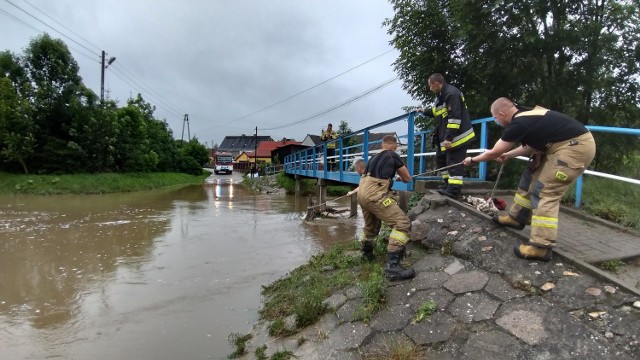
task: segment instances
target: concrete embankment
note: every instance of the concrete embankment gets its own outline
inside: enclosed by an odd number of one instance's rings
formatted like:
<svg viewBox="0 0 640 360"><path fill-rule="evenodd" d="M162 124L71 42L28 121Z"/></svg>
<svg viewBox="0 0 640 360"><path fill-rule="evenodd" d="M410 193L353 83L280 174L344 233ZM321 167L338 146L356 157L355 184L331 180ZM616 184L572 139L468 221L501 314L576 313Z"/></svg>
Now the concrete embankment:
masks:
<svg viewBox="0 0 640 360"><path fill-rule="evenodd" d="M429 252L415 251L408 259L418 274L413 280L388 284L385 307L376 313L369 322L354 320L354 313L363 300L362 290L356 286L344 289L326 298L326 304L331 310L316 323L289 337L274 339L267 335L268 323L259 323L254 328L245 359L256 359L254 350L265 345L264 353L268 356L277 352L289 352L297 359L389 359L399 347L412 348L412 359L629 359L640 358L640 297L612 281L575 266L559 257L547 262L523 260L515 257L513 252L516 236L469 209L450 206L445 198L438 195L430 195L425 197L408 213L412 221L412 246L428 248ZM416 316L421 306L430 301L435 302L435 312L419 321Z"/></svg>

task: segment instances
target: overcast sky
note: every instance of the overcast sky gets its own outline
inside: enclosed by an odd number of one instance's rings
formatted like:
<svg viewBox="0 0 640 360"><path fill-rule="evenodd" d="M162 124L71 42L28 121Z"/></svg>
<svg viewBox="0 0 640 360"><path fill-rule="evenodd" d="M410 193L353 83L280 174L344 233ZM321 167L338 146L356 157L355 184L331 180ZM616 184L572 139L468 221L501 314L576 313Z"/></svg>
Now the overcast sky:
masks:
<svg viewBox="0 0 640 360"><path fill-rule="evenodd" d="M286 137L301 141L308 133L317 134L331 121L336 129L341 120L347 121L353 131L402 114L401 106L418 104L402 89L400 80L384 85L396 76L391 65L399 53L389 45L390 38L381 22L393 15L392 6L385 0L122 0L0 0L0 49L20 54L32 38L44 32L65 42L78 63L84 84L100 94L100 56L102 49L117 60L105 71L105 87L109 96L121 105L131 96L140 92L146 100L156 106L155 117L167 120L177 139L188 137L183 115L188 113L190 134L210 146L212 141L219 144L226 135L254 134L257 125L259 135L269 135L277 140ZM380 86L379 90L315 119L303 121L337 106Z"/></svg>

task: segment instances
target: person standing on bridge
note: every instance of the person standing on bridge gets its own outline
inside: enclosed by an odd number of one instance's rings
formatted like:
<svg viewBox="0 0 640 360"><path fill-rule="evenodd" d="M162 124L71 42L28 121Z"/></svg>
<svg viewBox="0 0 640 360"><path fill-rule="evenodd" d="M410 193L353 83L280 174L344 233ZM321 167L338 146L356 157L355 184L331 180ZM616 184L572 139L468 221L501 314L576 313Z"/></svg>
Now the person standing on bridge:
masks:
<svg viewBox="0 0 640 360"><path fill-rule="evenodd" d="M494 160L503 163L516 156L530 156L530 164L522 174L513 205L510 209L508 215L494 216L493 220L499 224L522 230L527 223L531 223L531 232L528 242L515 244L514 252L518 257L536 260L551 260L552 250L556 243L560 200L569 187L585 170L589 166L595 155L596 147L593 136L583 124L567 115L538 106L531 110L518 107L509 99L503 97L494 101L490 109L492 115L500 125L505 128L501 136L492 149L474 157L467 157L464 161L465 166L484 161ZM514 148L517 143L522 144Z"/></svg>
<svg viewBox="0 0 640 360"><path fill-rule="evenodd" d="M327 163L329 167L329 170L334 171L335 158L331 157L335 156L336 142L334 141L326 144L327 152ZM321 140L324 142L330 141L338 138L338 134L332 130L332 125L333 124L329 123L324 131L322 131Z"/></svg>
<svg viewBox="0 0 640 360"><path fill-rule="evenodd" d="M388 135L383 138L382 151L370 159L366 166L365 173L360 179L358 194L358 202L362 209L365 223L364 228L363 252L366 258L368 253L373 259L373 242L380 229L380 221L383 221L393 229L388 237L387 252L387 264L385 268L385 276L392 281L412 278L416 275L413 269L406 269L400 264L405 254L405 246L410 238L411 221L398 205L398 201L390 193L394 177L406 183L411 182L412 178L399 155L395 151L397 147L397 141L394 135Z"/></svg>
<svg viewBox="0 0 640 360"><path fill-rule="evenodd" d="M436 160L438 169L462 162L467 155L467 150L475 134L470 119L463 94L459 89L445 82L443 75L434 72L428 79L429 90L438 96L432 110L423 112L425 116L435 118L436 124L432 137L433 144L436 148ZM455 199L461 195L464 174L465 170L463 166L456 166L440 172L443 182L438 188L438 192L444 195Z"/></svg>

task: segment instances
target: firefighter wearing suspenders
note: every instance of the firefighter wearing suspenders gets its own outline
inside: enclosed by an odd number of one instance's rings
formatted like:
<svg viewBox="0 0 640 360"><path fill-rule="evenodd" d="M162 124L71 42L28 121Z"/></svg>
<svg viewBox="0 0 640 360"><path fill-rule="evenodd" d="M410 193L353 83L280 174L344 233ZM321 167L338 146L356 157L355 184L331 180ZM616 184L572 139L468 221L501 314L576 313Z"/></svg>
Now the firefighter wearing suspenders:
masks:
<svg viewBox="0 0 640 360"><path fill-rule="evenodd" d="M593 136L584 125L567 115L538 106L533 109L523 109L515 106L513 102L506 98L499 98L491 105L491 112L496 121L505 128L501 136L492 149L474 157L469 157L464 160L466 167L476 162L494 160L504 162L516 156L530 156L530 165L522 174L513 205L510 209L508 215L495 216L494 221L502 225L522 230L527 223L531 223L531 232L528 242L515 244L514 252L518 257L535 260L551 260L552 250L556 243L560 200L569 187L588 167L595 156L596 148ZM522 145L514 148L517 143Z"/></svg>
<svg viewBox="0 0 640 360"><path fill-rule="evenodd" d="M383 138L382 147L383 151L371 158L367 164L364 175L360 178L358 194L358 202L362 209L365 222L364 229L364 238L362 242L362 250L366 258L373 258L373 241L378 234L380 220L393 228L388 238L387 253L387 264L385 268L385 276L392 281L413 278L415 274L414 270L405 268L400 264L405 254L405 246L410 238L411 221L398 205L398 201L390 193L393 180L397 172L399 179L404 182L411 182L412 178L400 157L395 151L397 147L397 141L394 135L388 135Z"/></svg>

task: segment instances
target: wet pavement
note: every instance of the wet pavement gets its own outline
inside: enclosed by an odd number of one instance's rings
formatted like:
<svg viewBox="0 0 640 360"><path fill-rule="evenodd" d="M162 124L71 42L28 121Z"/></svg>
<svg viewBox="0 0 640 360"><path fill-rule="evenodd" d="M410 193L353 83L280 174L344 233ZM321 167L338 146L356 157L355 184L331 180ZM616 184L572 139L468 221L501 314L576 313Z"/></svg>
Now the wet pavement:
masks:
<svg viewBox="0 0 640 360"><path fill-rule="evenodd" d="M353 320L354 311L362 302L362 294L356 286L334 294L325 301L332 311L315 324L288 338L272 339L266 335L267 323L256 324L247 359L256 358L251 352L257 347L267 343L267 355L279 351L291 351L298 359L344 359L387 358L398 344L417 346L417 358L442 359L640 359L640 296L610 278L594 272L579 261L557 254L553 260L544 262L519 259L512 252L519 234L504 229L472 209L454 205L439 195L427 195L409 213L412 223L412 246L421 246L429 249L429 253L421 257L415 252L409 259L417 273L415 279L390 284L387 290L387 304L368 323ZM438 310L428 318L416 322L415 313L426 301L434 301Z"/></svg>

